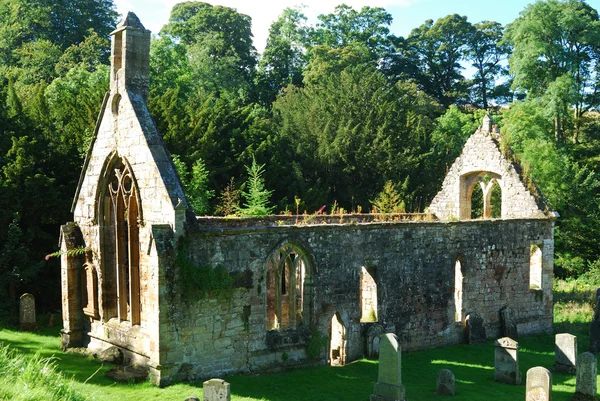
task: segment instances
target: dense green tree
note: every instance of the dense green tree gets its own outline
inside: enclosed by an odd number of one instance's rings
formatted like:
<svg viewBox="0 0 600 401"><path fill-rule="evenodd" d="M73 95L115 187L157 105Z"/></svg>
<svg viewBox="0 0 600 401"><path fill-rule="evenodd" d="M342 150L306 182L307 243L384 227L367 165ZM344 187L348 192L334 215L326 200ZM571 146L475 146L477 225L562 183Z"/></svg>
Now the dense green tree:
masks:
<svg viewBox="0 0 600 401"><path fill-rule="evenodd" d="M461 72L463 68L460 63L465 59L469 50L469 40L472 36L474 27L468 22L466 17L454 14L438 19L434 24L433 20L428 20L422 25L411 32L405 43L405 54L418 66L414 78L424 90L441 104L446 107L459 101L464 102L467 96L467 83Z"/></svg>
<svg viewBox="0 0 600 401"><path fill-rule="evenodd" d="M597 71L600 58L600 23L597 11L583 1L575 0L538 0L525 8L518 19L508 25L506 32L506 41L512 45L514 49L510 58L510 69L514 77L513 86L515 90L523 91L533 97L542 96L554 86L554 92L566 102L566 107L555 107L554 112L554 124L555 142L560 143L567 132L572 132L572 141L577 144L581 118L585 112L599 105ZM570 127L567 124L567 113L572 109L573 114ZM566 86L565 90L556 88Z"/></svg>
<svg viewBox="0 0 600 401"><path fill-rule="evenodd" d="M430 190L425 183L424 175L428 167L426 163L432 117L436 110L436 105L413 85L400 83L390 86L385 76L372 65L359 65L330 74L316 85L309 84L304 88L290 87L273 105L278 128L272 151L278 158L268 165L281 166L274 172L269 174L267 182L286 182L276 186L276 198L289 200L300 194L307 207L317 209L324 204L332 204L334 200L347 210L355 209L360 205L364 211L369 209L369 200L374 198L388 180L401 183L410 175L410 186L402 196L406 199L408 208L415 192L423 193Z"/></svg>
<svg viewBox="0 0 600 401"><path fill-rule="evenodd" d="M15 52L25 44L40 41L49 41L63 51L69 47L81 43L92 28L100 36L106 38L115 25L118 17L112 0L5 0L0 3L0 66L10 66L15 64Z"/></svg>
<svg viewBox="0 0 600 401"><path fill-rule="evenodd" d="M343 48L350 45L359 44L368 48L374 61L384 56L389 50L390 43L389 26L392 21L392 16L382 8L365 6L358 12L350 6L343 4L336 7L333 13L318 16L319 21L315 29L311 32L310 37L312 46L322 45L331 48Z"/></svg>
<svg viewBox="0 0 600 401"><path fill-rule="evenodd" d="M286 8L276 21L271 25L265 49L260 60L257 75L257 82L261 103L269 107L281 90L288 85L292 84L297 86L302 84L303 76L302 71L306 63L305 56L307 39L307 29L305 25L306 18L299 8Z"/></svg>
<svg viewBox="0 0 600 401"><path fill-rule="evenodd" d="M214 197L214 191L209 189L208 174L204 161L200 158L195 161L190 172L185 164L181 160L178 155L172 155L177 172L181 180L187 197L191 207L196 215L205 215L209 213L210 207L209 201Z"/></svg>
<svg viewBox="0 0 600 401"><path fill-rule="evenodd" d="M221 6L213 6L207 3L199 2L184 2L177 4L173 7L169 21L161 30L161 35L168 35L178 40L186 47L190 65L198 85L202 87L208 92L224 90L234 91L248 89L251 84L256 62L256 52L252 43L251 20L249 16L239 13L234 9Z"/></svg>
<svg viewBox="0 0 600 401"><path fill-rule="evenodd" d="M491 21L484 21L480 23L474 24L474 28L468 40L467 58L476 70L473 89L474 97L473 102L484 109L488 109L490 98L495 97L496 79L499 75L506 75L506 70L502 62L508 57L510 50L510 46L501 41L503 36L503 28L501 24Z"/></svg>

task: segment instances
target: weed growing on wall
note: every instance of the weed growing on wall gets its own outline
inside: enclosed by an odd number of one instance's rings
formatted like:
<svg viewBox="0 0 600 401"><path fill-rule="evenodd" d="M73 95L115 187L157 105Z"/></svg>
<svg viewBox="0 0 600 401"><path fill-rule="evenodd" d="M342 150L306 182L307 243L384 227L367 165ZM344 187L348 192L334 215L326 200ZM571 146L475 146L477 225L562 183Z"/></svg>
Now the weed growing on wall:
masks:
<svg viewBox="0 0 600 401"><path fill-rule="evenodd" d="M325 335L316 330L314 330L311 334L310 340L308 342L306 346L306 355L311 359L317 359L321 356L321 352L323 348L327 345L329 340L327 335Z"/></svg>
<svg viewBox="0 0 600 401"><path fill-rule="evenodd" d="M202 297L211 291L217 291L218 294L225 295L229 295L234 285L234 277L222 266L197 266L188 258L187 245L186 241L181 238L178 243L175 265L179 273L183 298L188 301Z"/></svg>

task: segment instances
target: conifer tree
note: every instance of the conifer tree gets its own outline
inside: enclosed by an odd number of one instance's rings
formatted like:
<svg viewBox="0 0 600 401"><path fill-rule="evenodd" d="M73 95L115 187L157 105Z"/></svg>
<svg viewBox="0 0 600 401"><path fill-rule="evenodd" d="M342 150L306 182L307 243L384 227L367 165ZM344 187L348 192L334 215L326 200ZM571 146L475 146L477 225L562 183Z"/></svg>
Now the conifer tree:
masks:
<svg viewBox="0 0 600 401"><path fill-rule="evenodd" d="M269 198L273 191L265 189L264 179L263 177L265 164L258 165L254 156L253 158L251 166L245 166L249 176L246 183L247 189L241 193L245 201L243 207L237 208L241 216L266 216L271 214L274 208L269 205Z"/></svg>

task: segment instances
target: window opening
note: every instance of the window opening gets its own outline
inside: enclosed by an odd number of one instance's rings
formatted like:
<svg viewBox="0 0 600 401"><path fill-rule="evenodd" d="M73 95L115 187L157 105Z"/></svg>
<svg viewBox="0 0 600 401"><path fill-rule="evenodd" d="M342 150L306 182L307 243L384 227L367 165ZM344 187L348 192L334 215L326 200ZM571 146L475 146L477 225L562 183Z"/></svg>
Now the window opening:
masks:
<svg viewBox="0 0 600 401"><path fill-rule="evenodd" d="M375 267L361 267L360 280L360 291L361 295L360 299L361 305L361 315L360 322L378 322L377 289L377 285L375 279Z"/></svg>
<svg viewBox="0 0 600 401"><path fill-rule="evenodd" d="M345 327L338 313L335 313L332 318L330 329L330 344L329 361L331 366L340 366L345 364L346 358L346 338Z"/></svg>
<svg viewBox="0 0 600 401"><path fill-rule="evenodd" d="M133 325L140 324L139 257L138 199L133 184L133 176L131 170L120 160L115 167L108 185L107 197L105 195L105 226L103 230L104 236L104 273L107 277L104 281L104 296L106 320L115 317L122 321L129 321Z"/></svg>
<svg viewBox="0 0 600 401"><path fill-rule="evenodd" d="M455 263L455 289L454 293L455 313L455 322L462 322L462 314L463 292L463 277L461 258L459 257Z"/></svg>
<svg viewBox="0 0 600 401"><path fill-rule="evenodd" d="M530 260L529 264L530 268L530 289L542 289L542 252L538 245L532 244L530 247Z"/></svg>
<svg viewBox="0 0 600 401"><path fill-rule="evenodd" d="M266 330L274 330L291 328L310 323L312 294L312 285L308 263L303 253L293 245L288 244L279 249L267 262L267 289L266 293L267 313Z"/></svg>

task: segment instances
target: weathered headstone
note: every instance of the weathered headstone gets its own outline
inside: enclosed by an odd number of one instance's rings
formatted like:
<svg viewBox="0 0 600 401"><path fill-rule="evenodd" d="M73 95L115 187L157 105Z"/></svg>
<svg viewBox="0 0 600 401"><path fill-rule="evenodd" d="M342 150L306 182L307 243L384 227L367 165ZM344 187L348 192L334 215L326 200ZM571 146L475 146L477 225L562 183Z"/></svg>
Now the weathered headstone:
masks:
<svg viewBox="0 0 600 401"><path fill-rule="evenodd" d="M401 349L396 334L388 333L380 337L379 350L379 367L378 380L374 387L374 393L370 396L370 401L405 401L405 390L401 382Z"/></svg>
<svg viewBox="0 0 600 401"><path fill-rule="evenodd" d="M552 371L568 374L575 374L576 361L577 357L577 337L567 333L561 333L555 335L555 361Z"/></svg>
<svg viewBox="0 0 600 401"><path fill-rule="evenodd" d="M552 376L549 370L543 367L535 367L527 370L526 383L526 401L551 401Z"/></svg>
<svg viewBox="0 0 600 401"><path fill-rule="evenodd" d="M230 401L231 395L230 384L222 379L211 379L204 382L203 385L203 401Z"/></svg>
<svg viewBox="0 0 600 401"><path fill-rule="evenodd" d="M515 313L513 309L509 307L506 307L500 310L501 323L502 337L509 337L515 340L518 336L517 326Z"/></svg>
<svg viewBox="0 0 600 401"><path fill-rule="evenodd" d="M482 343L486 341L486 333L485 328L483 324L483 320L479 314L475 312L467 314L465 321L466 321L466 336L468 344Z"/></svg>
<svg viewBox="0 0 600 401"><path fill-rule="evenodd" d="M517 385L521 383L521 374L519 370L519 361L518 352L519 346L517 342L508 337L504 337L495 341L495 352L494 375L494 380L500 382L513 385Z"/></svg>
<svg viewBox="0 0 600 401"><path fill-rule="evenodd" d="M448 369L441 369L438 374L436 383L437 385L437 394L442 395L455 396L455 377L452 371Z"/></svg>
<svg viewBox="0 0 600 401"><path fill-rule="evenodd" d="M376 323L371 325L367 331L367 358L374 359L378 358L379 352L379 348L380 336L385 333L384 327Z"/></svg>
<svg viewBox="0 0 600 401"><path fill-rule="evenodd" d="M596 292L596 300L593 320L590 325L590 344L589 351L595 354L600 353L600 288L598 288Z"/></svg>
<svg viewBox="0 0 600 401"><path fill-rule="evenodd" d="M571 401L582 401L587 400L594 401L598 400L597 393L597 358L591 353L587 352L579 355L577 359L576 372L576 392Z"/></svg>
<svg viewBox="0 0 600 401"><path fill-rule="evenodd" d="M35 301L35 297L31 294L27 293L20 296L20 327L21 331L32 331L37 330L36 320Z"/></svg>

